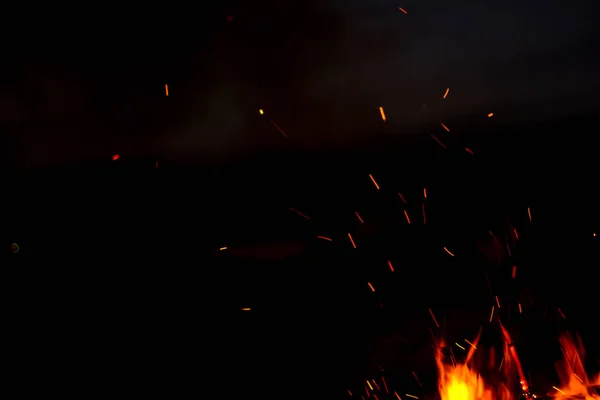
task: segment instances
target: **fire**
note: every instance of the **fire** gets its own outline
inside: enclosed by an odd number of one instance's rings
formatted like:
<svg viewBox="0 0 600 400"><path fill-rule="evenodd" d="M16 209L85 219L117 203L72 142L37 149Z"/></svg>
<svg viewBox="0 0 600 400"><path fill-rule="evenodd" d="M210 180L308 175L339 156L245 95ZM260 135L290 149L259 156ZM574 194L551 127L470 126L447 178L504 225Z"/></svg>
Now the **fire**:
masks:
<svg viewBox="0 0 600 400"><path fill-rule="evenodd" d="M569 334L564 334L559 339L563 353L564 359L557 363L556 368L560 383L560 387L553 387L554 391L549 394L556 399L564 400L577 398L583 400L599 400L600 396L594 392L593 386L600 385L600 373L594 381L589 378L584 366L585 356L585 351L579 336L574 337Z"/></svg>
<svg viewBox="0 0 600 400"><path fill-rule="evenodd" d="M441 400L512 400L516 397L509 388L514 386L511 377L520 379L521 388L526 398L537 398L528 394L528 385L523 376L521 365L509 335L505 328L501 326L502 331L506 340L503 357L498 370L490 375L499 382L494 382L484 379L485 373L485 368L477 368L474 364L475 354L480 335L472 342L466 342L471 346L464 362L458 362L452 353L449 358L451 362L447 363L447 358L443 351L444 347L443 341L438 348L436 359L438 370L438 389ZM556 400L600 400L600 396L596 393L594 386L600 385L600 374L594 379L589 378L584 366L585 352L580 338L564 333L559 340L565 357L555 365L559 377L560 387L554 387L548 395ZM495 363L495 355L493 351L481 356L485 358L492 368ZM505 371L500 378L497 373L499 369Z"/></svg>
<svg viewBox="0 0 600 400"><path fill-rule="evenodd" d="M469 342L470 348L464 362L458 362L452 354L451 357L451 363L446 362L443 351L444 343L442 342L438 349L436 356L436 361L438 369L438 389L441 400L510 400L514 397L504 383L493 385L485 381L473 364L474 364L474 357L481 332L473 342ZM492 351L490 359L495 359Z"/></svg>

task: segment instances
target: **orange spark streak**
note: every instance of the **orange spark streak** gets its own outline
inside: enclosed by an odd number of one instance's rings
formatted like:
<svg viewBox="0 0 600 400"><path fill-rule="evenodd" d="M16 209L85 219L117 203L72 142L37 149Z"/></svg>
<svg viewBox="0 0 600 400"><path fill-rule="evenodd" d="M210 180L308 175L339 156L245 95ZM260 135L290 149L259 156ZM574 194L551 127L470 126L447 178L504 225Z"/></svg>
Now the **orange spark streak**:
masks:
<svg viewBox="0 0 600 400"><path fill-rule="evenodd" d="M400 7L399 6L399 10L403 12L404 14L408 14L407 11Z"/></svg>
<svg viewBox="0 0 600 400"><path fill-rule="evenodd" d="M445 144L440 141L435 135L431 134L430 135L439 145L445 149L447 148Z"/></svg>
<svg viewBox="0 0 600 400"><path fill-rule="evenodd" d="M272 120L270 120L270 121L275 128L285 137L287 138L287 134Z"/></svg>
<svg viewBox="0 0 600 400"><path fill-rule="evenodd" d="M373 174L369 174L369 176L373 183L377 189L378 190L380 190L380 188L378 184L372 175Z"/></svg>
<svg viewBox="0 0 600 400"><path fill-rule="evenodd" d="M490 320L488 321L492 322L494 314L495 308L493 305L491 309Z"/></svg>
<svg viewBox="0 0 600 400"><path fill-rule="evenodd" d="M444 248L444 249L449 255L454 257L454 254L451 252L445 247Z"/></svg>
<svg viewBox="0 0 600 400"><path fill-rule="evenodd" d="M494 115L494 114L495 113L490 113L487 115L489 119L490 118Z"/></svg>
<svg viewBox="0 0 600 400"><path fill-rule="evenodd" d="M441 125L447 132L450 132L449 128L444 124L442 122Z"/></svg>
<svg viewBox="0 0 600 400"><path fill-rule="evenodd" d="M411 225L411 222L406 209L405 211L404 209L404 214L409 225L410 223Z"/></svg>
<svg viewBox="0 0 600 400"><path fill-rule="evenodd" d="M381 116L382 119L385 123L386 121L386 116L384 110L382 106L380 106L379 109Z"/></svg>
<svg viewBox="0 0 600 400"><path fill-rule="evenodd" d="M423 194L425 199L427 198L427 191L425 187L423 190Z"/></svg>
<svg viewBox="0 0 600 400"><path fill-rule="evenodd" d="M495 300L498 307L499 310L501 308L498 296L495 296Z"/></svg>
<svg viewBox="0 0 600 400"><path fill-rule="evenodd" d="M242 311L251 311L251 308L241 308Z"/></svg>
<svg viewBox="0 0 600 400"><path fill-rule="evenodd" d="M447 88L443 96L443 99L447 99L446 98L448 94L450 89L448 88Z"/></svg>
<svg viewBox="0 0 600 400"><path fill-rule="evenodd" d="M350 240L353 247L354 248L356 249L357 247L353 239L351 234L349 233L348 232L348 236Z"/></svg>
<svg viewBox="0 0 600 400"><path fill-rule="evenodd" d="M332 239L331 238L324 236L317 236L317 238L322 239L328 241L330 241L331 243Z"/></svg>
<svg viewBox="0 0 600 400"><path fill-rule="evenodd" d="M367 281L368 285L372 291L373 292L375 292L375 290L373 286L370 282L368 282ZM369 386L371 386L370 383Z"/></svg>
<svg viewBox="0 0 600 400"><path fill-rule="evenodd" d="M355 214L361 223L364 224L364 222L362 218L361 217L358 212L355 212Z"/></svg>
<svg viewBox="0 0 600 400"><path fill-rule="evenodd" d="M528 207L527 209L528 215L530 222L532 222L532 218L530 208Z"/></svg>
<svg viewBox="0 0 600 400"><path fill-rule="evenodd" d="M516 279L517 267L516 265L512 267L512 273L511 275L513 279Z"/></svg>
<svg viewBox="0 0 600 400"><path fill-rule="evenodd" d="M300 212L293 208L289 208L290 211L292 211L302 217L308 220L311 220L309 219L311 218L306 215Z"/></svg>
<svg viewBox="0 0 600 400"><path fill-rule="evenodd" d="M388 265L390 269L391 272L394 272L394 269L392 264L391 261L388 260Z"/></svg>
<svg viewBox="0 0 600 400"><path fill-rule="evenodd" d="M439 328L440 327L438 322L431 308L428 309L431 316L437 328Z"/></svg>
<svg viewBox="0 0 600 400"><path fill-rule="evenodd" d="M418 377L414 371L412 371L412 373L419 386L422 387L422 385L418 378Z"/></svg>
<svg viewBox="0 0 600 400"><path fill-rule="evenodd" d="M165 84L165 92L167 98L169 95L169 93L168 84Z"/></svg>
<svg viewBox="0 0 600 400"><path fill-rule="evenodd" d="M403 196L399 191L398 194L402 201L406 204L407 204L407 202Z"/></svg>
<svg viewBox="0 0 600 400"><path fill-rule="evenodd" d="M466 151L472 155L474 155L473 151L471 149L467 148L465 148L465 152Z"/></svg>

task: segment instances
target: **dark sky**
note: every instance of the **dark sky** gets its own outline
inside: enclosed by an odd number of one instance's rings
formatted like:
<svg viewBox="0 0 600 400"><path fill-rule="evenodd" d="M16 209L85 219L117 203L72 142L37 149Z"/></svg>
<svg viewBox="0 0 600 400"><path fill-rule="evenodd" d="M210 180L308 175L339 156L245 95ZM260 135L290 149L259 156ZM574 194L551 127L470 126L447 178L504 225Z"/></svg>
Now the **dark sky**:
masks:
<svg viewBox="0 0 600 400"><path fill-rule="evenodd" d="M117 10L92 8L78 11L53 9L41 12L12 31L12 44L7 48L0 95L0 123L7 134L11 162L21 165L57 164L118 154L183 157L224 156L289 146L299 149L325 150L351 146L355 139L383 133L398 135L439 128L439 121L451 121L460 129L460 119L473 118L486 122L516 124L523 119L541 120L598 110L600 57L596 51L600 30L596 25L599 5L592 1L545 1L405 0L399 4L388 0L316 1L293 3L260 0L252 2L224 2L210 8ZM287 133L287 142L268 121L272 119ZM384 105L389 122L383 125L377 108ZM170 97L164 97L164 84L169 83ZM447 100L441 100L446 87L451 88ZM493 119L485 120L488 112L496 113ZM257 109L264 108L266 115L260 116Z"/></svg>

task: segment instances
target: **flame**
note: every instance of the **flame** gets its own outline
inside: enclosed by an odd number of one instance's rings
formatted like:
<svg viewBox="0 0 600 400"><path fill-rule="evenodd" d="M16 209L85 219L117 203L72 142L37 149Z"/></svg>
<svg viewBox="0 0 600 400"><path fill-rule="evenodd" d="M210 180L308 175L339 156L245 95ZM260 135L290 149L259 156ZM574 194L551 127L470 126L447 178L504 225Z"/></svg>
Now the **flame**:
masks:
<svg viewBox="0 0 600 400"><path fill-rule="evenodd" d="M451 365L444 361L444 356L443 352L444 342L440 343L436 356L436 362L438 369L438 388L441 400L511 400L513 397L510 391L504 383L492 385L485 381L478 371L473 366L473 360L481 334L481 331L473 342L468 342L471 346L464 362L457 362L452 354L451 361ZM487 361L496 359L492 351Z"/></svg>
<svg viewBox="0 0 600 400"><path fill-rule="evenodd" d="M600 374L593 380L589 378L584 366L585 352L581 340L579 336L574 337L569 334L563 334L559 338L564 357L564 359L557 363L556 368L560 383L560 387L554 387L554 391L550 395L557 399L565 400L575 398L589 400L599 400L600 396L594 392L593 386L600 385Z"/></svg>

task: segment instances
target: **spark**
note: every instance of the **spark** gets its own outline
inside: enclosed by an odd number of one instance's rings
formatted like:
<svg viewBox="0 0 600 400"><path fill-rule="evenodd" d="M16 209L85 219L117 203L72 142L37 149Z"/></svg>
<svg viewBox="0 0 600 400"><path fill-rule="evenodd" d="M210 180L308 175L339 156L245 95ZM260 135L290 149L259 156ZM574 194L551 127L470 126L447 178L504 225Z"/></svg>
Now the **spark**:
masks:
<svg viewBox="0 0 600 400"><path fill-rule="evenodd" d="M489 117L487 118L491 118L494 114L493 111L491 114L490 112L487 116Z"/></svg>
<svg viewBox="0 0 600 400"><path fill-rule="evenodd" d="M398 195L405 204L407 204L407 202L403 196L399 191L398 194Z"/></svg>
<svg viewBox="0 0 600 400"><path fill-rule="evenodd" d="M443 99L447 99L446 98L448 94L450 89L448 88L447 88L443 96Z"/></svg>
<svg viewBox="0 0 600 400"><path fill-rule="evenodd" d="M251 311L251 308L241 308L242 311Z"/></svg>
<svg viewBox="0 0 600 400"><path fill-rule="evenodd" d="M390 260L388 260L388 265L390 269L391 272L394 272L394 269L392 264Z"/></svg>
<svg viewBox="0 0 600 400"><path fill-rule="evenodd" d="M404 14L408 14L408 12L402 8L400 7L399 6L399 10L403 12Z"/></svg>
<svg viewBox="0 0 600 400"><path fill-rule="evenodd" d="M118 154L116 154L112 156L112 160L115 161L119 159L120 157L120 155Z"/></svg>
<svg viewBox="0 0 600 400"><path fill-rule="evenodd" d="M532 221L531 211L529 207L527 209L528 217L530 221L531 223Z"/></svg>
<svg viewBox="0 0 600 400"><path fill-rule="evenodd" d="M512 272L511 277L514 279L516 279L517 270L517 266L515 264L512 268Z"/></svg>
<svg viewBox="0 0 600 400"><path fill-rule="evenodd" d="M353 247L354 248L356 249L357 247L355 243L351 234L352 233L348 233L349 240L350 240Z"/></svg>
<svg viewBox="0 0 600 400"><path fill-rule="evenodd" d="M271 123L283 136L287 138L287 134L272 120L270 120Z"/></svg>
<svg viewBox="0 0 600 400"><path fill-rule="evenodd" d="M492 322L494 314L495 308L493 305L492 307L489 321Z"/></svg>
<svg viewBox="0 0 600 400"><path fill-rule="evenodd" d="M418 399L418 397L410 394L405 394L405 396L410 397L416 399Z"/></svg>
<svg viewBox="0 0 600 400"><path fill-rule="evenodd" d="M264 115L264 113L263 109L259 109L259 113L262 115Z"/></svg>
<svg viewBox="0 0 600 400"><path fill-rule="evenodd" d="M431 316L437 328L439 328L440 327L438 322L431 308L428 309Z"/></svg>
<svg viewBox="0 0 600 400"><path fill-rule="evenodd" d="M375 290L373 286L370 282L367 282L369 287L370 287L371 291L374 292L375 292Z"/></svg>
<svg viewBox="0 0 600 400"><path fill-rule="evenodd" d="M442 248L451 256L454 257L454 254L445 247Z"/></svg>
<svg viewBox="0 0 600 400"><path fill-rule="evenodd" d="M169 95L169 91L168 84L165 84L165 94L167 98Z"/></svg>
<svg viewBox="0 0 600 400"><path fill-rule="evenodd" d="M317 236L317 238L322 239L327 241L332 242L332 239L328 237L324 236Z"/></svg>
<svg viewBox="0 0 600 400"><path fill-rule="evenodd" d="M358 212L355 212L355 214L360 222L363 224L364 224L364 220L363 220Z"/></svg>
<svg viewBox="0 0 600 400"><path fill-rule="evenodd" d="M565 394L564 391L563 391L560 389L554 386L552 386L552 388L564 395Z"/></svg>
<svg viewBox="0 0 600 400"><path fill-rule="evenodd" d="M439 145L445 149L447 148L445 144L440 141L435 135L431 134L430 135Z"/></svg>
<svg viewBox="0 0 600 400"><path fill-rule="evenodd" d="M465 350L466 350L464 347L457 343L454 344L460 348L460 349Z"/></svg>
<svg viewBox="0 0 600 400"><path fill-rule="evenodd" d="M420 387L422 387L422 385L418 378L417 374L413 371L412 370L412 374Z"/></svg>
<svg viewBox="0 0 600 400"><path fill-rule="evenodd" d="M372 175L373 174L369 174L369 176L375 186L377 190L380 190L380 188L378 184Z"/></svg>
<svg viewBox="0 0 600 400"><path fill-rule="evenodd" d="M423 195L426 200L427 198L427 190L425 187L423 190Z"/></svg>
<svg viewBox="0 0 600 400"><path fill-rule="evenodd" d="M386 393L389 393L389 388L388 390L387 384L384 377L383 376L381 377Z"/></svg>
<svg viewBox="0 0 600 400"><path fill-rule="evenodd" d="M441 126L448 132L450 132L450 129L443 123L441 123Z"/></svg>
<svg viewBox="0 0 600 400"><path fill-rule="evenodd" d="M380 106L379 109L381 116L382 120L385 122L387 121L386 116L384 110L382 106Z"/></svg>
<svg viewBox="0 0 600 400"><path fill-rule="evenodd" d="M465 151L472 155L474 155L474 154L472 150L468 148L465 148Z"/></svg>
<svg viewBox="0 0 600 400"><path fill-rule="evenodd" d="M411 224L411 222L406 209L405 211L404 209L404 214L406 218L408 224Z"/></svg>
<svg viewBox="0 0 600 400"><path fill-rule="evenodd" d="M219 250L222 251L226 250L229 248L226 246L222 247L220 247Z"/></svg>
<svg viewBox="0 0 600 400"><path fill-rule="evenodd" d="M309 219L311 218L306 215L293 208L289 208L289 210L304 218L308 220L311 220Z"/></svg>

